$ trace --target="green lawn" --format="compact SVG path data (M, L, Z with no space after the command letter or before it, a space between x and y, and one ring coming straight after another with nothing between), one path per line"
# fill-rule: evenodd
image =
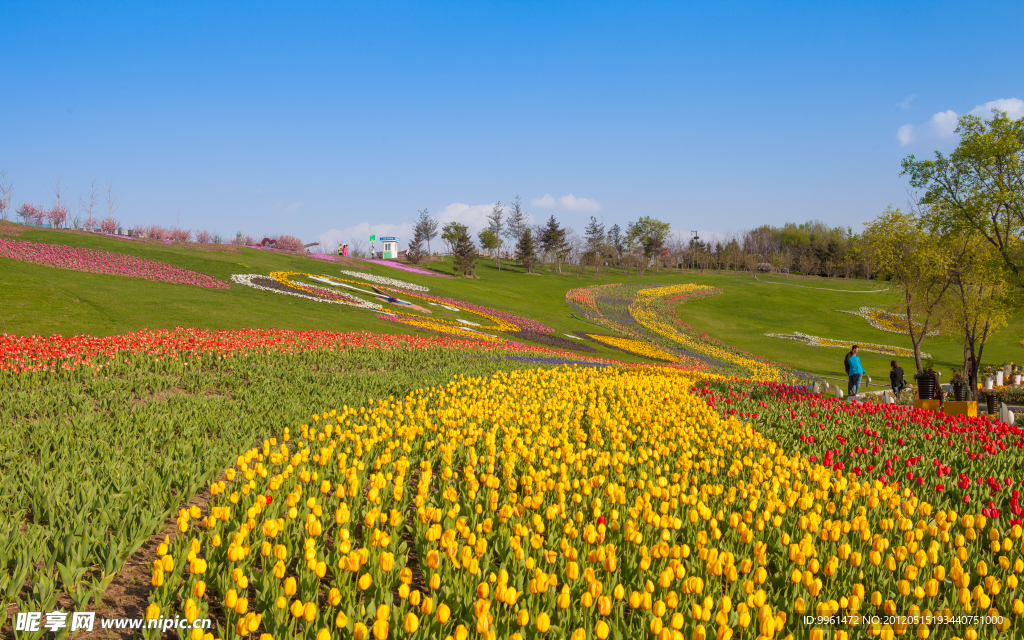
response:
M900 297L896 290L884 291L884 284L867 281L820 278L758 276L759 281L746 274L709 274L690 274L691 281L720 287L724 294L691 302L678 308L678 315L694 327L724 340L732 345L807 372L834 377L845 377L842 360L846 350L835 348L813 348L794 341L764 337L766 333L800 333L841 340L912 348L909 337L876 329L861 317L837 312L841 310L855 311L862 306L889 308L899 303ZM1001 364L1004 360L1019 361L1024 359L1024 350L1021 346L1020 316L1015 316L1009 325L996 334L985 347L983 362ZM947 380L950 368L963 362L963 348L959 339L945 330L939 337L925 337L921 350L931 355ZM861 358L866 370L876 382L887 385L890 357L861 351ZM908 374L914 370L913 358L896 358ZM826 289L842 289L847 291L831 291Z
M575 277L568 274L527 275L515 266L498 271L492 260L481 260L477 280L433 278L375 265L369 272L429 286L433 293L514 313L546 323L560 334L595 327L571 316L563 298L569 289L600 283L666 283L693 282L721 287L723 295L690 302L679 308L679 315L693 326L735 346L804 371L838 377L842 375L842 349L811 348L801 343L764 337L765 332L796 332L844 340L910 346L908 338L874 329L865 320L835 310L854 310L861 306L889 307L899 301L895 291L868 293L879 283L819 278L760 278L784 284L756 281L747 274L701 274L692 271L649 274L644 277L613 275ZM375 313L265 292L234 284L226 291L69 271L0 259L0 334L115 334L145 328L192 326L211 329L253 327L429 334L377 318ZM198 250L188 245L130 241L78 233L26 228L19 239L64 244L124 253L168 263L228 280L232 274L287 270L338 276L341 264L253 249L234 252ZM1018 316L988 343L985 363L1024 360ZM962 358L962 350L954 336L927 338L922 346L944 370ZM879 383L887 381L888 357L864 353L864 365ZM638 360L627 354L598 346L601 355L617 359ZM903 368L912 370L912 360L905 359ZM433 268L446 269L445 263L432 263Z

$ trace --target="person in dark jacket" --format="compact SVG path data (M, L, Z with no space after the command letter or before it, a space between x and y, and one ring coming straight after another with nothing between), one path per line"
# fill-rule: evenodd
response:
M905 388L906 384L904 377L904 370L899 366L895 360L891 360L891 365L890 376L891 388L894 394L898 397L899 393Z

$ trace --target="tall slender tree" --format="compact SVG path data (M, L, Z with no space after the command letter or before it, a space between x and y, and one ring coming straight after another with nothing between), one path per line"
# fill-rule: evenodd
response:
M430 240L438 235L438 230L439 224L437 220L429 214L429 210L426 208L418 212L419 216L416 225L420 226L422 235L427 244L427 251L428 255L432 255L430 245Z
M618 224L614 224L609 231L607 235L607 241L620 255L624 248L623 236L620 228Z
M529 216L522 207L520 196L517 195L512 201L506 222L505 237L508 238L511 244L517 247L522 235L529 224Z
M481 245L493 251L497 267L500 272L501 268L501 253L502 239L504 228L503 218L504 212L504 207L499 200L492 209L491 213L487 216L488 222L488 228L495 238L488 238L488 242L497 242L493 247L489 247L483 243L481 236Z

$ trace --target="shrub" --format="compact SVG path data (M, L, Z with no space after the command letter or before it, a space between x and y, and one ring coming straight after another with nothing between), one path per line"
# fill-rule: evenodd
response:
M206 244L211 242L211 233L205 230L201 230L196 233L195 242Z

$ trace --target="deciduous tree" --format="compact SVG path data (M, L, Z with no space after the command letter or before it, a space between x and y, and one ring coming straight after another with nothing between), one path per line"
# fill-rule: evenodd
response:
M900 313L906 318L917 370L921 372L922 364L920 345L927 333L942 321L942 301L953 283L953 267L955 260L942 240L930 231L919 217L912 212L903 212L899 209L889 208L865 227L864 237L882 273L893 280L902 291L903 301L900 306Z
M994 109L992 118L987 120L971 115L960 116L956 133L961 137L958 146L948 157L936 151L934 159L919 160L912 154L902 162L903 174L908 176L912 187L926 190L920 201L929 224L943 234L973 232L981 234L996 250L1018 284L1024 283L1024 247L1021 242L1024 229L1024 119L1011 120L1005 112Z

